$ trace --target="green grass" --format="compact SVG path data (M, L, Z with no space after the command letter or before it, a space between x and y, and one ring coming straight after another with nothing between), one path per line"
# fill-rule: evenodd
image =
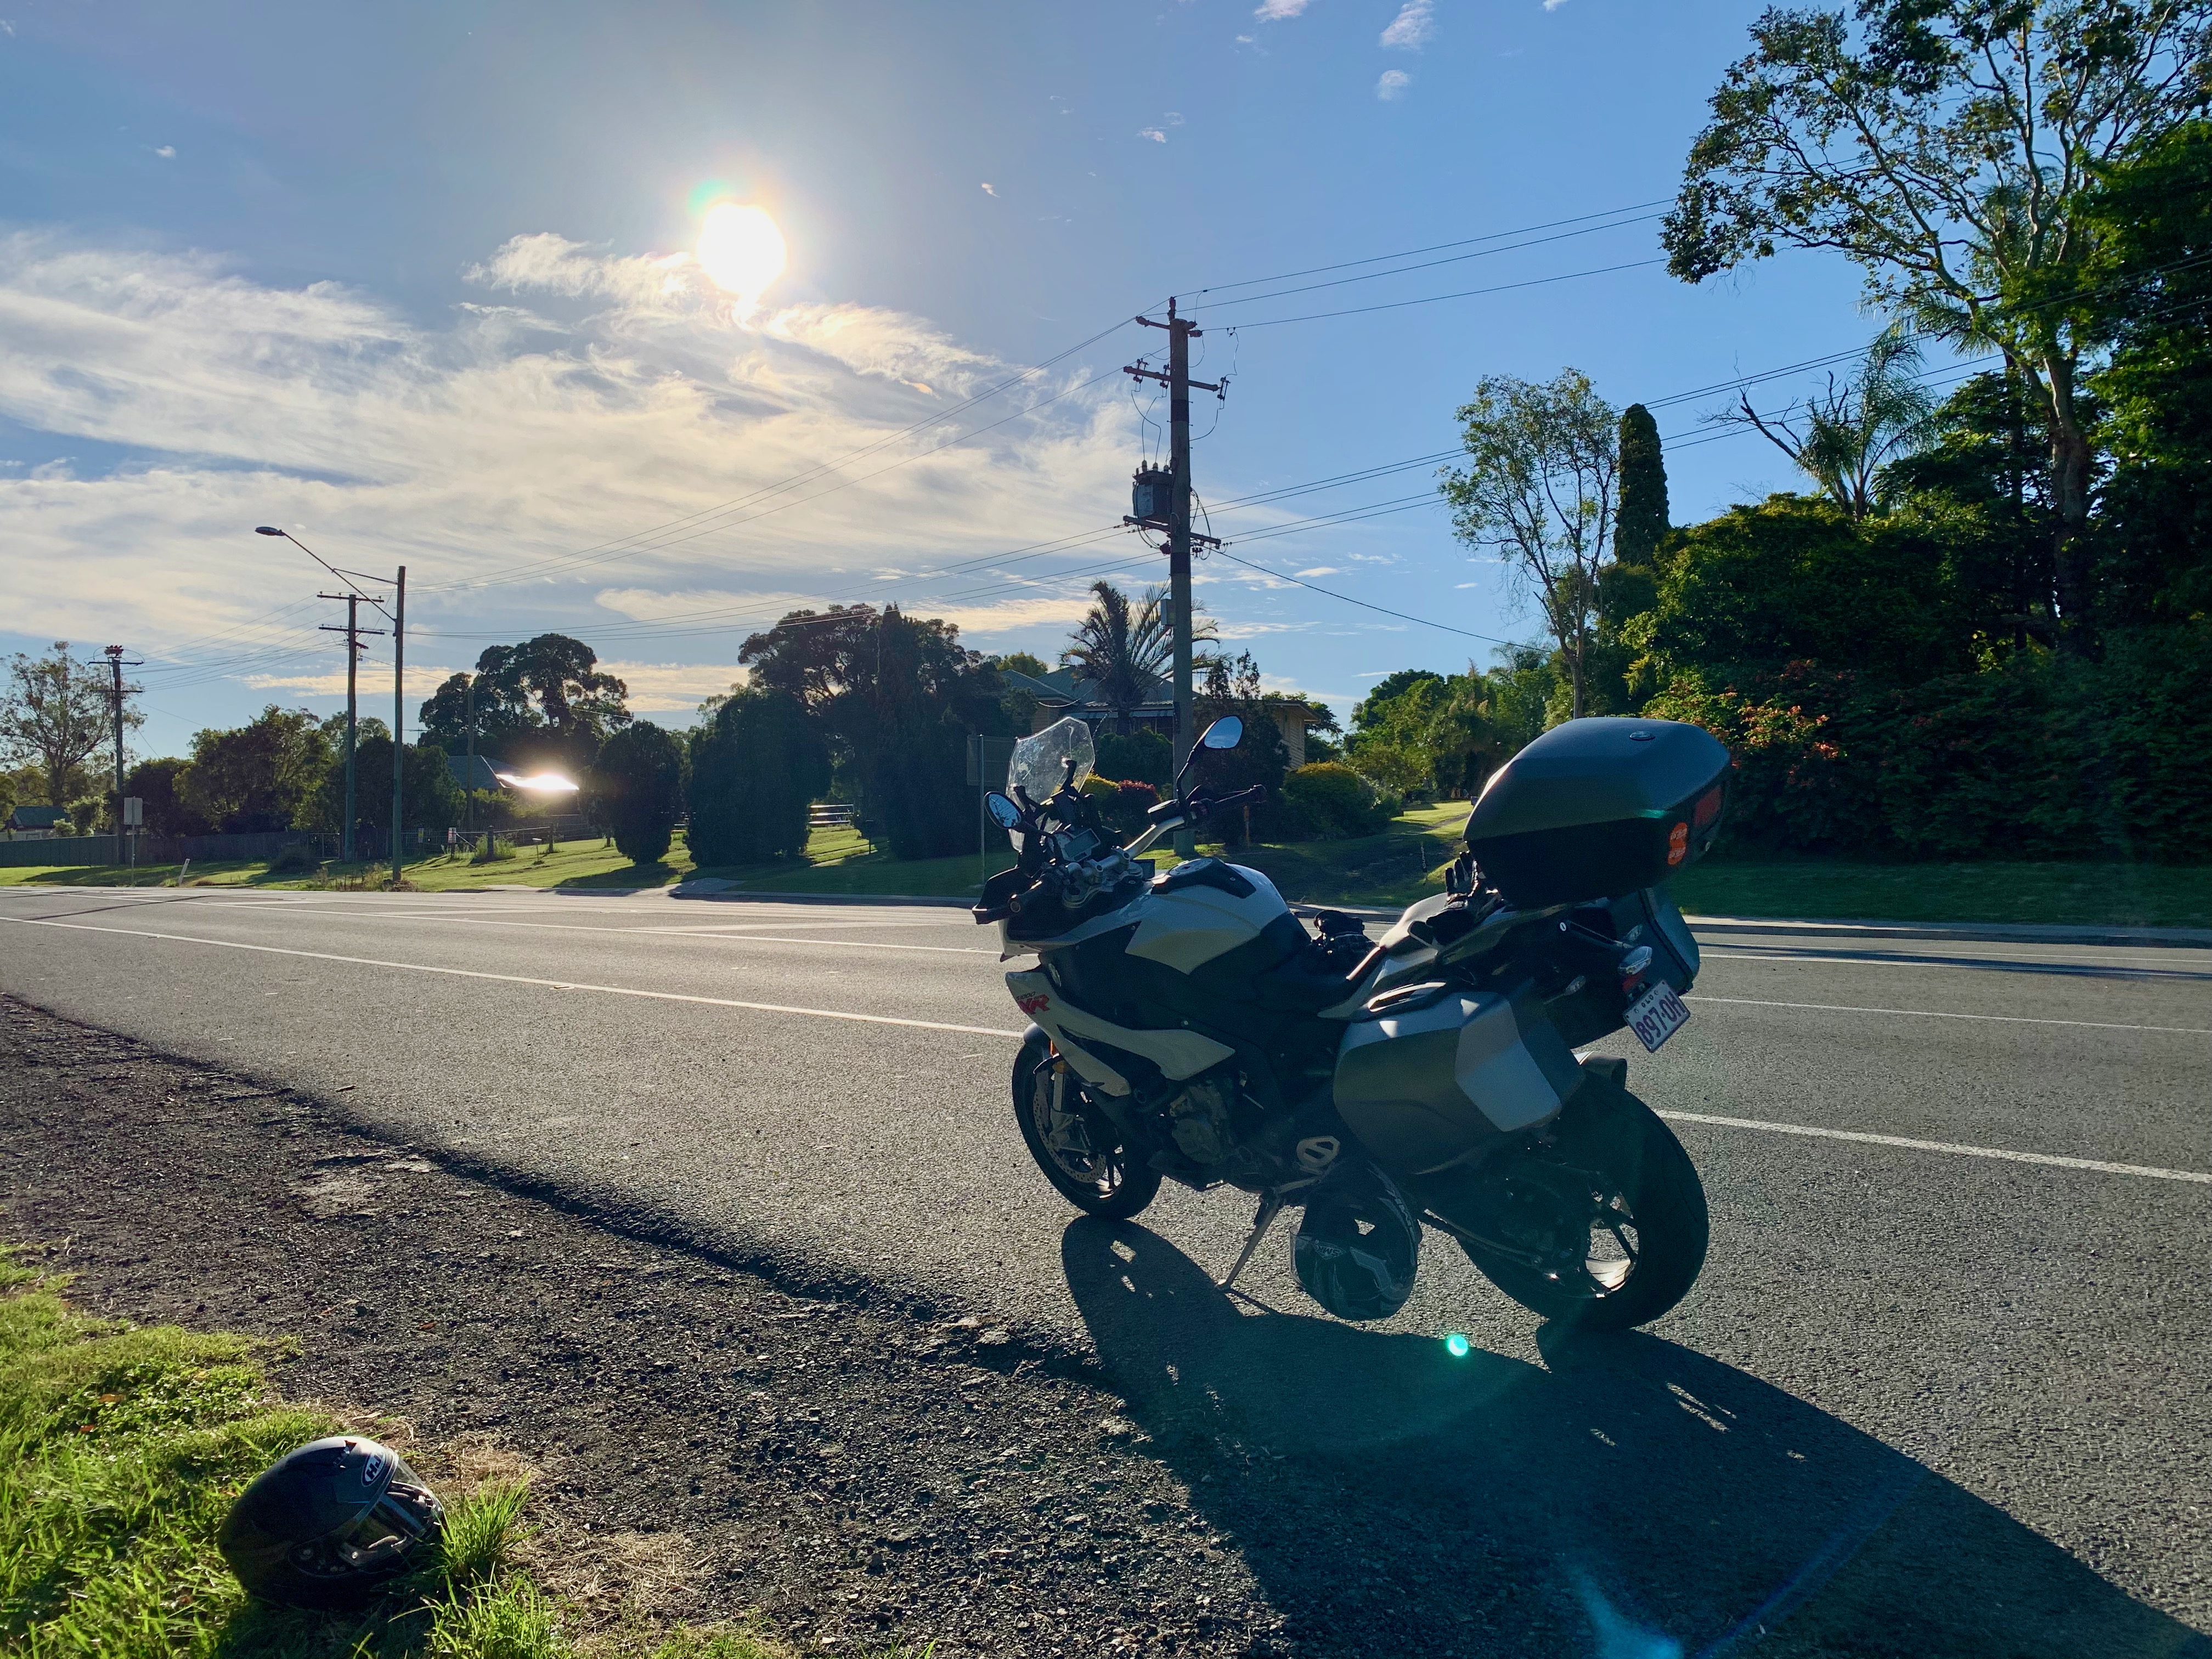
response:
M1746 858L1709 860L1674 879L1672 891L1685 912L1703 915L2111 926L2212 927L2212 868L2115 863L2002 862L1891 865L1824 860L1760 860Z
M558 1596L508 1559L521 1528L525 1487L511 1480L448 1493L448 1518L438 1557L360 1614L311 1614L250 1601L221 1560L213 1540L231 1501L253 1475L299 1443L338 1429L332 1419L276 1400L260 1361L261 1346L242 1337L92 1320L72 1310L51 1283L0 1255L0 1651L33 1659L791 1659L789 1650L767 1638L730 1627L667 1631L635 1621L612 1632L573 1636Z
M1750 857L1713 859L1676 878L1672 890L1685 910L1695 915L1836 919L2212 927L2212 868L2089 863L1882 864L1809 858L1764 860ZM477 890L500 886L630 890L667 886L697 875L717 878L747 893L971 897L979 888L975 855L902 862L872 848L851 830L816 830L804 863L696 869L680 836L663 864L635 867L597 839L565 843L546 856L524 848L513 859L483 865L435 857L408 865L408 884L419 890ZM1443 870L1456 852L1468 804L1456 802L1407 811L1384 833L1358 839L1237 848L1227 854L1266 873L1297 902L1401 906L1440 890ZM0 869L0 885L33 881L70 886L174 881L175 866L125 872L111 867ZM317 878L273 874L264 863L193 866L193 884L297 889L314 884ZM382 878L385 866L333 869L338 878ZM991 849L989 869L1006 868L1012 854L1002 842Z

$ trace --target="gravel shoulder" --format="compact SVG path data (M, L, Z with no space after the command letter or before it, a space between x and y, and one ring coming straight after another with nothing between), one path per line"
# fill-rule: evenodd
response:
M1746 1374L1650 1336L1545 1348L1543 1366L1227 1302L1187 1257L1142 1227L1071 1224L1061 1259L1096 1352L1043 1352L978 1320L858 1285L807 1282L775 1261L703 1250L367 1132L330 1103L0 1000L0 1231L77 1277L71 1296L89 1311L289 1339L284 1389L409 1419L425 1437L495 1438L545 1473L534 1510L576 1549L604 1539L651 1563L665 1609L690 1620L757 1613L805 1647L848 1651L933 1641L938 1656L1174 1653L1336 1657L1716 1650L1763 1636L1762 1652L1791 1654L2207 1654L2203 1635L2130 1597L2043 1538L1882 1443Z

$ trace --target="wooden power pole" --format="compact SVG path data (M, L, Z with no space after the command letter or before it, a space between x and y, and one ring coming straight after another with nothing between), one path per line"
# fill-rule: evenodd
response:
M1170 490L1167 523L1171 619L1173 635L1174 775L1179 775L1198 734L1194 731L1192 550L1194 541L1219 545L1216 538L1195 535L1191 527L1192 483L1189 396L1192 387L1220 394L1226 383L1194 383L1189 380L1188 342L1203 332L1190 319L1177 316L1176 301L1170 297L1164 324L1140 315L1135 320L1144 326L1164 329L1169 334L1169 368L1164 374L1137 365L1124 368L1133 377L1165 384L1170 394ZM1194 849L1193 833L1187 828L1176 833L1177 854L1188 859Z

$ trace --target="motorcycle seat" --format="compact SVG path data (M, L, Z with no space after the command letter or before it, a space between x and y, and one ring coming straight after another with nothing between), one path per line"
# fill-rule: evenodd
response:
M1339 935L1334 938L1314 941L1253 979L1254 999L1265 1008L1309 1015L1345 1001L1359 981L1369 951L1368 941L1357 935Z

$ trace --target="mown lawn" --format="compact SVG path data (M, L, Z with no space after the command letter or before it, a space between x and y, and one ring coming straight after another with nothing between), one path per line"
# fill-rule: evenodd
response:
M2101 863L1881 864L1831 860L1714 859L1676 878L1675 898L1691 915L1850 920L2212 927L2212 868ZM850 829L817 830L804 863L697 869L679 835L665 863L636 867L595 837L483 865L438 857L410 863L407 881L418 890L477 890L508 887L638 890L708 877L743 892L921 897L972 897L980 884L976 854L903 862L872 848ZM1460 802L1407 811L1382 834L1354 839L1230 849L1206 847L1267 873L1297 902L1401 906L1441 890L1443 869L1455 854L1468 806ZM382 884L385 866L332 866L327 876L272 872L265 864L193 865L192 884L291 889ZM40 882L67 885L164 884L176 880L177 867L94 868L0 868L0 884ZM1006 868L1012 853L1000 839L989 848L988 870Z

